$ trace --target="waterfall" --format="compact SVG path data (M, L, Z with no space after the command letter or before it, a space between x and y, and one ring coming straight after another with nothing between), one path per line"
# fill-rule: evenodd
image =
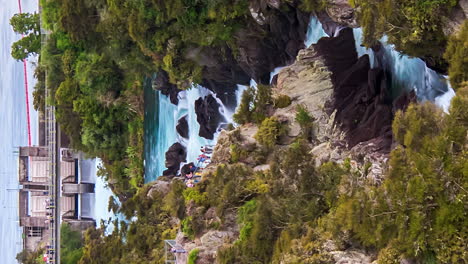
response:
M281 69L285 68L287 66L279 66L281 67L276 67L270 74L270 79L269 81L271 85L272 81L273 77L279 73Z
M95 219L95 209L94 211L92 210L95 205L95 194L87 193L85 193L80 195L81 199L81 217ZM102 208L98 208L101 210L104 208ZM107 209L107 205L105 208L106 209Z
M450 100L455 94L448 82L446 77L427 67L424 61L418 58L412 58L395 50L394 45L388 44L386 35L381 39L382 47L377 53L360 45L362 42L362 28L357 28L353 30L355 40L356 50L359 57L368 53L372 69L375 67L380 67L385 70L392 73L391 80L391 91L394 98L400 95L402 92L415 90L418 100L423 101L432 101L445 110L449 109Z
M226 121L221 123L220 127L224 126L232 122L232 118L235 110L227 108L217 96L211 91L199 85L193 85L189 90L179 92L178 98L179 102L177 106L172 104L167 96L155 91L157 98L149 97L145 97L157 101L153 106L149 105L145 116L150 122L145 121L145 182L149 182L154 180L161 175L165 169L165 153L173 143L178 142L186 147L187 155L187 162L196 162L202 146L215 144L219 131L214 134L214 140L204 139L198 135L200 128L194 106L197 99L212 95L220 106L219 111ZM178 135L176 128L178 120L183 117L187 118L189 139L185 139ZM239 92L237 92L235 97L240 97ZM157 118L152 118L152 114L157 116Z
M81 217L91 218L95 219L97 209L98 210L103 210L103 207L96 208L96 195L100 190L95 189L95 194L87 193L82 194L78 195L79 199L79 208L78 208L81 212ZM79 160L79 175L81 179L81 182L86 183L96 183L97 179L96 172L97 172L96 167L96 160L92 159L87 159L85 160ZM107 210L107 203L104 208ZM101 219L96 219L97 223ZM107 198L106 202L109 200Z
M316 44L320 38L328 36L323 29L322 25L316 16L311 16L311 19L309 23L308 28L306 35L306 39L304 43L307 48L311 46L312 44Z
M196 162L197 158L200 154L200 148L201 146L214 144L215 140L209 140L198 136L200 126L197 121L197 117L195 111L195 101L200 98L203 98L212 93L207 89L200 86L194 86L190 89L186 91L185 90L188 109L187 119L189 128L189 138L187 146L186 144L187 152L187 162Z

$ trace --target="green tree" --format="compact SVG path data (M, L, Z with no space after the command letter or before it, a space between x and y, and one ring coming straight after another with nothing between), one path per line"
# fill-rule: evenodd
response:
M17 41L12 44L12 49L11 54L13 58L17 60L21 60L25 59L30 55L36 54L40 51L41 47L40 31L39 20L39 15L35 13L34 14L28 13L24 13L20 14L16 14L10 19L10 23L12 26L14 31L25 36L21 39Z
M463 86L463 82L468 81L468 19L462 26L460 31L449 38L447 48L444 57L449 63L449 68L448 70L450 83L455 91Z
M255 94L255 90L251 87L248 88L248 89L243 92L240 103L238 109L234 115L233 118L236 123L240 124L244 124L248 123L252 121L252 105L254 100Z
M279 138L285 134L285 127L278 121L276 117L270 117L272 118L268 118L264 119L254 137L258 142L260 144L268 148L272 148L277 142Z
M23 264L36 264L37 262L36 260L41 257L44 251L44 249L43 248L39 248L35 251L31 251L27 249L24 249L24 250L17 254L16 258L18 261L19 262Z
M36 13L30 14L32 13L19 13L21 14L16 14L12 17L10 19L10 24L13 28L14 31L19 34L28 35L32 33L32 34L39 35L40 31L39 19L39 15Z
M73 231L67 223L63 223L60 230L61 234L61 238L62 242L60 246L61 248L61 262L68 264L77 264L83 254L83 242L81 232L77 231Z
M13 43L11 49L12 47L11 55L14 59L18 60L22 60L27 58L28 56L36 54L40 51L41 47L40 36L31 34Z

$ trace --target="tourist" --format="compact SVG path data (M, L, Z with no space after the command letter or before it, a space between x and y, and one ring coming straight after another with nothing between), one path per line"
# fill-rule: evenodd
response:
M192 180L188 180L186 181L186 185L189 189L190 188L194 187L194 181Z

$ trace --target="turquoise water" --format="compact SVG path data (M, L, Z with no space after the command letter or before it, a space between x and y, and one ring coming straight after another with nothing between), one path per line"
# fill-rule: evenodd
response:
M213 93L202 86L194 86L187 90L179 93L179 102L178 106L171 104L169 98L157 91L154 91L151 86L151 79L147 79L145 83L145 182L149 182L154 180L161 175L165 168L165 153L170 146L175 142L179 142L187 147L187 162L195 161L200 153L199 150L201 146L215 144L217 136L212 140L208 140L198 136L199 127L194 109L194 102L199 98ZM319 21L313 16L306 35L305 45L308 46L315 43L323 36L327 36L323 30ZM184 116L187 117L189 128L189 140L181 138L177 133L175 128L179 119ZM232 116L235 109L227 109L218 98L217 100L221 106L219 110L225 118L227 123L232 122ZM239 85L236 94L237 102L239 102L242 93L247 87ZM277 67L271 74L272 77L284 67ZM251 86L256 86L255 81L251 80Z
M175 114L177 111L177 106L172 104L167 96L163 95L158 91L154 91L151 86L151 80L147 79L145 83L145 120L144 124L145 130L145 181L149 182L162 175L162 173L165 169L165 153L172 144L176 142L177 135L175 128L178 120Z
M0 12L0 62L0 151L0 211L0 249L1 263L17 263L15 258L17 253L22 249L21 229L19 228L18 215L18 174L17 170L18 162L17 154L13 152L20 146L28 144L27 137L26 109L25 100L25 92L23 72L23 64L12 59L10 55L10 47L13 42L18 40L20 36L14 33L9 23L9 18L19 11L17 1L0 0L1 11ZM32 88L35 83L32 75L33 69L31 62L36 59L32 58L28 61L29 96L31 108L31 128L33 144L37 142L37 113L32 108ZM23 12L31 12L37 9L37 1L27 1L22 1Z
M161 175L165 169L165 153L172 144L178 142L185 146L187 150L187 162L195 161L199 154L200 146L213 144L215 140L208 140L197 135L200 127L196 119L194 104L197 99L212 94L209 90L199 86L194 86L187 90L179 93L179 102L177 106L172 104L168 97L152 89L150 80L147 80L145 87L145 182L149 182L154 180ZM189 140L182 138L177 134L176 127L178 120L186 115L189 128ZM225 116L228 121L232 120L232 112L221 106L220 111ZM222 101L218 100L219 104Z

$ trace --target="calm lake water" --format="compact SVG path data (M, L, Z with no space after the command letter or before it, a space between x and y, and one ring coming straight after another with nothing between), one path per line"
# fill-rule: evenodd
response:
M22 247L21 232L18 222L18 195L17 191L18 185L17 169L18 163L17 154L14 153L18 146L27 145L27 134L26 111L23 63L15 61L10 55L10 45L21 37L14 33L9 23L9 18L19 11L18 2L9 0L0 0L0 43L1 47L0 52L0 165L0 206L1 211L0 216L0 253L2 263L17 263L15 257ZM28 74L30 94L31 112L31 122L32 138L33 144L37 142L37 113L32 108L32 89L35 83L33 79L31 59L28 63ZM23 12L32 12L37 9L37 1L32 1L22 0L22 4Z

